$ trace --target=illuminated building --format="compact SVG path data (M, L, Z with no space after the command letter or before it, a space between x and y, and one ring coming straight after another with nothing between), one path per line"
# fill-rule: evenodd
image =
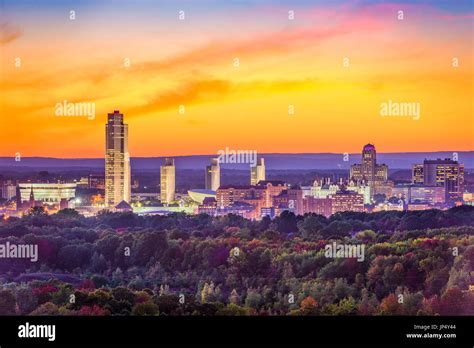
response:
M248 219L255 220L261 217L257 215L259 211L254 205L247 202L241 201L236 202L224 207L223 205L219 207L216 200L210 197L206 197L201 205L199 205L197 210L198 214L206 214L212 216L222 216L230 214L238 215Z
M275 208L271 207L267 208L261 208L261 218L268 217L271 219L275 218L276 217Z
M321 215L328 217L332 214L332 198L317 198L310 196L307 197L303 198L303 208L304 214L309 213L313 213Z
M123 115L116 109L114 113L108 114L108 122L106 125L106 146L105 169L105 201L107 206L114 207L123 201L130 202L131 194L131 178L130 159L128 151L128 125L123 123Z
M161 189L160 194L161 202L169 204L175 200L175 166L173 158L165 158L165 164L160 167L160 185Z
M418 202L423 203L431 204L431 205L444 203L446 195L445 188L440 186L416 186L414 185L410 187L409 202L412 203Z
M303 204L303 191L299 187L295 187L290 189L284 190L278 195L273 197L273 203L272 205L275 209L275 215L279 215L286 210L292 212L296 215L304 215Z
M474 206L474 193L469 193L465 192L463 195L463 198L464 204L469 205L470 205Z
M412 183L415 184L419 184L423 185L424 183L423 168L423 164L414 164L412 168Z
M77 183L77 187L80 188L88 188L89 186L89 178L87 177L81 177L79 181Z
M248 200L257 200L261 201L261 205L264 206L266 194L266 191L264 187L251 186L229 185L221 186L217 191L216 195L217 207L226 207L231 205L237 202Z
M206 198L213 198L215 201L216 195L216 191L204 189L192 189L194 190L189 190L188 193L189 197L195 202L202 204Z
M208 191L209 190L217 191L220 185L220 168L219 161L217 158L213 158L210 165L206 166L205 179L205 187Z
M431 206L425 203L411 203L407 205L407 210L410 211L419 211L426 210L431 208Z
M396 185L393 189L393 197L399 198L403 200L408 203L424 203L432 205L441 204L445 203L445 191L444 187L440 186L411 185Z
M399 202L395 203L386 202L378 205L373 208L372 211L373 212L388 211L404 211L405 209L405 205L403 201L401 199Z
M75 198L76 188L77 187L76 183L19 183L19 187L21 203L28 202L33 198L34 201L49 204L59 204L63 198L68 201Z
M247 219L254 220L260 218L258 211L255 206L246 202L237 202L227 207L219 208L216 210L217 216L221 216L231 214L242 216L242 217Z
M273 201L272 206L275 210L275 215L277 216L281 214L281 212L285 211L285 210L293 212L293 207L290 208L288 192L285 190L278 195L274 197L273 196Z
M12 183L14 182L10 180L8 181L4 181L2 185L0 186L1 194L1 198L8 200L9 200L16 196L16 184Z
M421 165L416 165L416 173L414 166L412 181L415 182L419 182L423 177L423 186L439 186L444 187L446 201L462 201L462 197L464 189L464 165L448 158L443 160L439 159L435 160L424 160L423 167L421 170Z
M287 189L288 189L288 185L283 182L284 181L274 180L267 180L263 181L260 181L255 187L259 189L263 189L264 191L264 207L272 207L273 205L273 197L277 196L283 191Z
M364 199L363 195L357 193L352 191L339 191L332 195L328 196L332 201L332 214L339 212L349 211L364 212Z
M302 187L304 197L309 196L316 198L327 198L329 195L334 194L340 189L339 185L331 183L330 177L326 179L320 181L316 180L313 182L313 186L307 187Z
M264 181L266 178L265 173L265 169L264 158L258 158L257 161L256 165L250 167L251 174L251 185L257 185L260 181Z
M386 195L384 196L386 197L391 197L393 194L393 190L394 182L389 180L388 181L381 183L375 185L374 194Z
M100 189L104 190L105 188L105 176L101 174L90 174L88 178L88 188L91 189Z
M350 179L356 181L358 185L362 182L366 183L371 189L371 197L377 193L382 193L384 192L379 192L379 188L387 181L388 177L388 167L384 164L377 164L376 159L376 153L375 146L371 144L368 144L364 146L362 153L362 160L360 164L355 164L351 166L350 173Z
M217 207L222 208L229 207L241 202L252 205L255 209L252 213L246 211L246 215L252 215L252 218L257 219L261 217L262 208L269 208L273 207L274 201L274 197L278 196L289 187L281 181L260 181L258 185L253 186L249 185L244 186L236 185L228 185L220 187L217 191L216 195ZM301 196L302 198L302 192L300 189Z
M364 197L364 204L370 204L371 202L371 197L370 195L371 191L369 186L365 185L355 185L352 181L344 188L348 191L352 191L363 195ZM391 191L390 194L387 194L386 197L390 197L391 195ZM336 192L332 193L333 194Z
M206 214L211 216L215 216L216 215L217 207L217 202L215 198L211 197L205 197L202 203L198 206L197 213L200 214Z
M392 197L395 197L403 200L408 202L409 201L410 193L410 189L411 185L395 185L392 191Z

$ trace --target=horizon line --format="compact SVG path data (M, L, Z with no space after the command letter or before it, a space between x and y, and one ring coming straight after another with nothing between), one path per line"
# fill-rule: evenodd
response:
M283 152L261 153L256 152L258 156L271 155L343 155L346 153L340 152ZM175 155L168 155L146 156L130 156L130 158L143 159L162 158L169 157L171 158L188 157L219 156L216 152L215 154L197 154ZM474 152L474 148L473 150L463 150L459 151L451 150L418 151L408 152L409 151L393 152L377 152L377 155L384 154L410 154L433 153L443 152L462 153L467 153ZM32 158L45 159L74 160L87 160L102 159L106 158L104 153L104 157L60 157L38 156L21 156L22 159ZM16 156L0 156L0 159L14 159ZM362 152L352 152L346 154L353 155L361 155ZM255 151L253 150L231 149L229 150L242 151Z

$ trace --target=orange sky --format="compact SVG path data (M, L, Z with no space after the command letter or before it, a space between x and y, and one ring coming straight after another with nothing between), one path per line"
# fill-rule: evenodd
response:
M1 74L0 127L0 156L12 156L19 151L22 156L67 157L101 157L104 153L104 127L107 113L119 108L129 126L129 149L132 157L149 156L211 154L226 148L256 150L261 153L276 152L358 152L366 142L375 143L379 152L426 151L446 150L455 151L474 150L472 16L448 14L425 5L404 5L405 20L397 20L398 4L353 6L340 5L297 8L292 22L288 18L288 7L248 7L231 11L221 8L199 13L188 10L185 21L179 21L176 9L170 9L173 15L156 18L143 9L132 14L110 7L80 9L75 21L69 20L68 7L33 13L6 8L6 14L0 23ZM384 117L380 115L380 104L387 101L420 103L420 120L409 117ZM95 103L95 118L55 116L55 105L64 101ZM451 64L455 56L460 61L457 68ZM179 114L179 105L185 105L185 114ZM349 58L349 67L343 67L344 57ZM15 58L21 58L21 66L15 67ZM131 66L124 67L125 58L130 58ZM294 115L287 113L290 105L294 106ZM239 58L240 66L234 67L234 58Z

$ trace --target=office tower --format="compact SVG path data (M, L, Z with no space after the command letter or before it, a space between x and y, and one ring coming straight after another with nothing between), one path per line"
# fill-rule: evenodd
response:
M373 182L371 183L383 182L387 181L388 175L388 167L384 164L379 165L376 161L376 153L375 146L371 144L368 144L364 146L362 153L362 159L361 164L355 164L351 166L351 170L350 175L351 179L355 181L364 181L368 183Z
M210 190L217 191L220 185L220 168L219 161L216 157L211 159L211 164L208 166L206 166L205 181L205 189Z
M256 166L251 167L251 185L257 185L259 181L264 181L265 179L265 169L264 158L259 158L258 157Z
M376 153L375 146L371 144L368 144L364 146L362 153L362 160L360 164L355 164L351 166L350 173L350 179L355 181L359 184L362 182L366 183L371 189L371 197L376 194L379 189L382 189L383 185L387 182L388 176L388 167L384 164L377 164L376 159Z
M414 167L418 168L417 172L413 171L413 175L412 182L420 182L423 177L423 185L428 186L440 186L445 188L446 201L461 201L464 189L464 165L448 158L446 159L428 160L424 160L421 170L421 165L415 165Z
M368 144L364 146L362 153L362 158L361 165L362 175L369 181L373 181L374 179L375 174L376 158L376 151L374 146L370 144Z
M160 168L160 180L161 190L160 195L162 203L170 203L175 200L175 166L173 158L166 158L164 164Z
M131 178L130 159L128 151L128 125L123 123L123 115L117 109L113 113L108 113L108 122L106 125L106 145L105 168L105 202L107 206L114 207L123 201L130 202L131 192Z

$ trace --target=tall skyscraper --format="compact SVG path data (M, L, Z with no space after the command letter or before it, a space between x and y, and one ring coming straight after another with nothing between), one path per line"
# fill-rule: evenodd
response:
M415 165L413 171L413 176L412 181L415 183L421 183L421 179L424 186L441 186L445 188L446 200L449 201L458 201L462 200L464 189L464 165L448 158L446 159L428 160L424 160L423 165Z
M114 207L123 201L130 202L131 194L131 179L130 158L128 150L128 125L123 123L123 115L117 109L113 113L108 113L108 122L106 125L106 144L105 167L105 202L107 206Z
M258 158L257 161L256 166L251 167L251 185L257 185L259 181L264 181L266 180L264 158Z
M164 164L160 168L160 183L161 189L160 193L161 203L170 203L175 200L175 166L173 158L166 158Z
M215 158L213 158L210 165L206 166L205 181L205 188L209 190L217 191L217 190L220 186L220 170L219 159Z
M384 164L377 164L376 159L376 153L375 146L371 144L368 144L364 146L362 153L362 160L360 164L355 164L351 166L350 173L350 179L358 183L363 182L368 185L371 189L371 198L375 194L382 185L387 182L388 176L388 167Z

